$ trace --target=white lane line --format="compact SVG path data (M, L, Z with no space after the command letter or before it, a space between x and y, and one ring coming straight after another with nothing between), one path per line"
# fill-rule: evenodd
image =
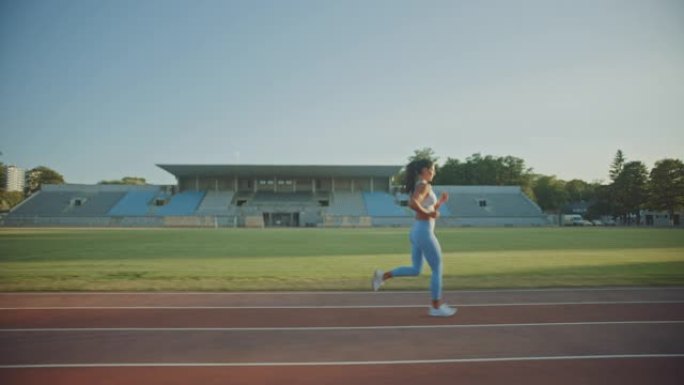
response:
M223 363L219 362L173 363L159 363L155 362L141 363L77 363L0 365L0 369L26 369L49 368L60 368L135 367L265 367L288 366L357 366L380 365L405 365L428 364L475 363L534 361L556 361L589 360L631 359L678 358L684 358L684 354L616 354L614 355L583 355L561 356L536 356L502 357L466 358L424 360L397 360L375 361L332 361L310 362L229 362Z
M396 294L428 294L430 291L389 291L385 290L376 292L372 291L286 291L272 292L254 291L232 292L118 292L12 292L0 293L0 297L5 296L40 295L38 296L85 295L294 295L309 295L313 294L318 295L348 295L352 294L371 295ZM684 287L596 287L594 288L554 288L532 289L492 289L470 290L460 290L444 291L445 294L472 293L499 293L530 292L589 292L596 291L600 292L613 291L684 291Z
M0 311L3 310L87 310L91 309L96 310L120 309L125 310L149 310L154 309L165 310L232 309L243 309L247 310L258 309L362 309L385 308L424 308L429 306L425 304L412 304L410 305L342 305L336 306L332 305L308 306L295 305L289 306L64 306L60 307L56 306L46 307L0 307ZM630 305L653 304L684 304L684 301L587 301L583 302L532 302L510 303L501 303L449 304L456 307L508 307L531 306L561 306L570 305L574 306L589 305Z
M201 327L139 327L117 328L14 328L0 329L0 333L47 332L237 332L290 331L333 331L356 330L386 330L409 329L465 329L490 328L537 327L588 326L623 325L673 325L684 324L684 321L598 321L596 322L577 322L543 323L493 324L450 324L428 325L402 325L380 326L347 326L303 327Z

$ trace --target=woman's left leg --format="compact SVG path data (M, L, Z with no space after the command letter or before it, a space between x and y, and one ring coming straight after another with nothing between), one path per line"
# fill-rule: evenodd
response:
M448 306L442 302L442 257L441 248L437 239L433 233L431 233L423 249L424 255L432 270L431 282L432 306L428 314L431 316L446 317L452 316L456 313L457 309Z
M442 267L443 269L441 247L434 233L431 233L421 241L421 249L426 260L432 271L430 287L433 304L439 305L442 299Z

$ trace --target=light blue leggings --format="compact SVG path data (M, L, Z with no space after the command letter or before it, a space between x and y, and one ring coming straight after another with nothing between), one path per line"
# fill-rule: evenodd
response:
M394 269L391 273L393 277L410 276L416 276L421 273L423 264L423 256L432 270L430 289L433 300L440 300L442 296L442 256L440 245L434 233L434 221L416 220L413 226L410 234L410 238L412 246L412 266L405 266Z

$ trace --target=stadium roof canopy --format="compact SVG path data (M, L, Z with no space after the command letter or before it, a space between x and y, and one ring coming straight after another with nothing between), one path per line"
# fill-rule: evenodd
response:
M398 174L403 166L381 165L186 165L158 164L157 166L167 171L177 177L218 176L263 177L281 176L286 177L390 177Z

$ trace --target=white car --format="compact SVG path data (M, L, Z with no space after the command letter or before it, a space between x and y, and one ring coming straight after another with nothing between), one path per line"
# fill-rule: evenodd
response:
M574 217L576 218L572 218L572 226L593 226L592 222L591 222L580 217Z

